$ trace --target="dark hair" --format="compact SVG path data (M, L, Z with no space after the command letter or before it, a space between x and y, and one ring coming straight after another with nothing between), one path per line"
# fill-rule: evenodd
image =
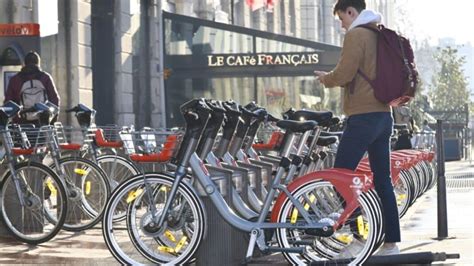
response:
M29 51L25 56L24 61L25 66L32 65L39 65L41 60L39 54L33 51Z
M333 14L336 14L337 11L346 11L348 7L352 7L356 9L359 13L363 10L366 9L366 5L365 0L338 0L333 9Z

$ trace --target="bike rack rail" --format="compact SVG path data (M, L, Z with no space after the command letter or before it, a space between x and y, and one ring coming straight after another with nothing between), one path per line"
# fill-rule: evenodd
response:
M368 259L363 265L388 265L425 264L429 264L433 262L441 261L445 261L448 259L459 259L461 255L457 254L447 254L443 252L438 253L426 252L420 252L416 253L407 253L395 255L379 256L373 256ZM309 265L345 265L351 261L347 260L333 260L335 261L314 262Z

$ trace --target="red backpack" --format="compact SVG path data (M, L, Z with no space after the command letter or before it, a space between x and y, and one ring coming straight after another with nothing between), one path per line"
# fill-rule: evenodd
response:
M377 34L377 41L376 78L372 81L359 68L358 72L373 88L375 98L381 102L393 106L399 106L404 104L414 97L416 88L418 83L418 74L414 62L414 54L411 46L409 40L399 35L394 31L387 28L382 25L375 27L366 24L357 26L371 30ZM353 85L350 91L353 92Z

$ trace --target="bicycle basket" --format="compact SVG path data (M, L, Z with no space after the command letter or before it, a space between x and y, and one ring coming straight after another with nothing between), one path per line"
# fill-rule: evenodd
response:
M256 150L260 150L260 151L264 150L268 151L271 150L275 150L279 149L283 141L284 133L278 128L269 125L260 129L257 133L257 135L254 144L251 146Z
M58 143L60 148L66 150L78 150L85 146L90 144L93 140L94 135L97 128L91 128L87 129L76 127L68 126L64 126L59 122L55 122L54 126L57 136Z
M36 128L33 126L26 125L26 126L21 125L16 125L8 129L12 137L12 151L13 155L24 155L41 154L45 153L50 145L52 140L55 136L55 130L50 126Z
M120 137L120 133L122 129L116 125L107 125L105 126L99 126L95 132L94 138L97 146L101 147L118 148L122 148L124 144Z
M129 155L131 160L138 162L142 162L165 163L170 161L175 155L179 148L183 135L183 131L162 131L146 128L140 131L125 130L119 133L122 141L123 141L123 146Z

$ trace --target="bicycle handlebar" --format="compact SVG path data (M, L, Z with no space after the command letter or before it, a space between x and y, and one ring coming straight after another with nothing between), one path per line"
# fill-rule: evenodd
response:
M281 119L275 117L269 113L267 113L267 120L271 122L277 122L281 120Z
M66 109L65 112L68 113L73 112L77 112L77 110L78 112L77 107L72 107L74 108Z
M95 110L81 103L71 108L66 110L65 112L67 113L74 112L76 113L81 112L89 112L91 113L95 111Z

